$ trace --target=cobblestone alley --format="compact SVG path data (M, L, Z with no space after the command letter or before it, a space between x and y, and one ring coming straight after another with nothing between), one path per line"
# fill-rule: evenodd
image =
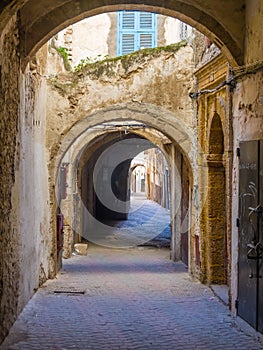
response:
M35 295L28 304L14 325L8 337L0 349L26 350L69 349L105 349L109 350L120 349L208 349L223 350L242 349L247 350L263 349L263 345L253 332L240 328L243 324L235 321L224 304L217 299L208 287L191 280L183 263L175 263L169 260L169 248L140 247L132 249L111 249L90 245L87 256L75 256L71 259L64 261L64 267L55 280L48 281Z

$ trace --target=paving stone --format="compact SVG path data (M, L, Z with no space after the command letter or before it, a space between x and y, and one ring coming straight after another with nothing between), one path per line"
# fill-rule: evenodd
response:
M1 350L18 350L49 349L68 350L72 349L83 350L87 349L98 350L136 349L167 350L222 350L250 350L263 349L263 345L256 332L252 335L240 328L226 306L216 298L208 287L192 280L183 264L169 261L169 249L146 248L140 249L111 249L90 245L88 256L76 256L63 262L63 269L54 280L47 281L32 298L16 321L4 343L0 346ZM70 290L85 291L84 294L66 292ZM62 293L53 293L59 289Z

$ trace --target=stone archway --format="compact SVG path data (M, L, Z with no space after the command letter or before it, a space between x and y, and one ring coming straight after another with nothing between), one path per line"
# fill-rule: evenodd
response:
M87 133L96 131L99 135L104 130L94 129L101 124L114 121L123 122L135 120L137 122L143 123L167 136L167 137L175 142L178 148L182 153L191 169L195 168L197 165L196 153L199 151L202 156L201 148L198 149L197 141L193 130L189 128L189 126L172 112L160 106L143 103L130 102L130 103L119 104L95 111L91 114L81 119L77 122L73 124L66 134L62 136L59 142L59 146L55 145L52 150L51 175L55 180L57 168L59 168L59 164L64 155L76 140L84 145ZM155 137L155 143L160 138L161 134L157 137Z
M59 165L65 154L70 154L72 158L65 160L74 165L77 160L78 164L83 164L87 161L84 159L80 161L80 157L84 150L88 144L90 149L89 154L92 155L94 149L93 140L100 138L104 141L107 134L105 129L103 129L103 125L109 125L114 122L122 125L126 122L130 122L135 119L139 126L142 125L141 129L137 129L136 133L142 137L145 137L158 146L166 154L170 164L171 208L172 238L172 258L176 260L181 260L181 227L184 226L184 234L190 235L193 229L190 225L190 220L196 220L188 214L187 219L184 212L182 215L181 208L180 199L178 204L178 200L182 195L181 180L177 181L182 177L181 171L184 166L184 175L185 181L187 176L189 189L183 199L185 204L190 212L193 204L188 202L196 199L194 195L189 196L189 192L192 194L193 184L197 179L195 160L196 145L191 131L182 123L174 124L169 123L170 118L175 121L176 117L156 106L136 106L136 104L130 104L127 106L116 106L101 111L95 112L93 116L91 115L75 124L65 137L54 161L54 175L55 177L60 165ZM98 125L98 115L103 116L104 124ZM112 137L113 133L112 129L108 136ZM70 209L66 212L74 212L74 209ZM188 173L185 172L185 168L189 168ZM160 129L164 124L166 128ZM166 129L166 135L162 132ZM184 221L180 216L184 215ZM198 215L197 211L194 215ZM189 237L189 245L191 241Z

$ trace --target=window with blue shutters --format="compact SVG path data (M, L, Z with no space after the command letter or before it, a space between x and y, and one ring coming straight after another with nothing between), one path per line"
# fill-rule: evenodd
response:
M153 13L146 12L132 11L118 11L118 32L117 39L118 37L117 54L118 56L123 55L145 48L151 48L156 47L157 37L157 15Z

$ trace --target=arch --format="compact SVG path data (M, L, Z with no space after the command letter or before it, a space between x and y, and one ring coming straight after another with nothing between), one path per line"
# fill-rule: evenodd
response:
M130 172L132 172L138 167L145 167L145 165L141 163L136 163L136 164L131 166L130 168Z
M131 164L129 171L130 189L131 193L144 192L144 194L146 190L145 185L146 172L146 168L145 164L141 163L137 163L134 165ZM140 170L144 169L143 170L143 187L142 184L140 176L141 174ZM139 187L138 185L139 182Z
M127 190L128 176L131 158L135 155L143 150L150 148L155 147L151 142L146 142L138 143L136 140L132 145L128 146L128 153L128 158L123 163L122 153L122 149L125 148L125 141L131 141L135 139L147 141L142 137L133 133L120 135L120 132L112 131L108 133L104 130L104 134L99 136L97 143L95 138L95 144L91 141L86 146L82 147L83 151L81 157L84 157L84 161L80 161L76 166L82 167L77 171L81 174L81 182L79 181L80 194L83 204L77 211L68 207L67 213L74 212L83 213L82 218L82 222L79 226L77 232L82 232L82 236L93 241L98 239L97 236L98 232L101 238L105 229L104 221L111 220L123 220L127 219L127 212L122 209L128 210L127 205L129 200L129 196ZM108 149L112 150L112 146L121 142L121 149L117 148L120 152L121 157L116 157L119 153L108 153ZM110 187L115 196L112 201L108 202L106 196ZM93 171L100 162L99 168L103 170L101 172L102 176L94 176ZM117 185L117 192L114 191L112 180L114 181L118 178L119 183L121 184L121 188ZM108 187L108 182L104 183L103 174L104 168L107 172L107 178L112 185ZM114 203L117 198L123 201L121 206L116 206L117 210L113 209ZM99 186L97 189L95 183L97 178L101 179ZM106 162L103 161L103 153L107 152L106 158ZM101 190L103 186L102 198L96 189ZM69 197L65 202L66 206L70 204ZM116 244L123 244L123 240L113 243ZM110 241L105 240L103 244L111 244ZM115 161L116 159L119 163L115 169ZM69 164L74 164L74 160L69 160ZM91 229L95 223L96 230ZM68 229L67 236L72 235ZM80 156L77 151L75 156ZM87 157L85 152L90 152ZM132 235L128 242L131 243ZM114 175L115 170L119 170ZM65 251L69 251L68 246ZM78 199L77 203L81 203ZM122 190L119 193L118 189ZM122 196L117 195L122 193ZM90 234L87 236L87 231ZM67 243L70 240L66 239ZM111 161L113 156L113 162Z
M50 38L59 31L67 26L84 18L102 13L114 11L121 9L150 11L178 18L199 30L211 39L225 54L232 65L243 64L244 47L245 5L244 0L238 2L220 1L199 1L189 0L187 1L177 0L165 3L161 6L154 0L138 0L135 5L128 0L121 0L117 1L111 0L84 1L76 0L48 0L42 1L28 0L23 2L11 1L5 1L6 8L2 7L2 14L0 17L0 31L15 12L19 10L19 22L21 41L21 47L22 55L25 59L24 66L30 56L35 54L38 49Z
M129 122L133 124L137 123L142 127L132 131L139 136L147 139L160 148L168 161L168 165L170 169L171 179L170 186L175 189L176 194L172 194L171 201L171 210L172 240L176 241L172 246L172 258L176 260L181 258L181 232L180 228L183 224L181 221L180 201L175 202L175 197L179 195L181 190L175 188L180 181L171 180L177 176L180 177L181 163L179 165L179 174L175 166L171 164L176 157L174 152L171 148L173 143L182 156L189 168L189 187L192 191L194 183L198 184L197 164L196 166L198 148L194 136L194 132L190 129L172 113L158 106L144 104L142 103L130 103L126 104L114 106L94 112L76 123L72 127L59 143L60 145L53 163L53 174L55 179L59 165L68 152L70 155L70 163L79 162L82 154L86 147L91 147L90 153L91 155L96 147L96 140L100 143L114 138L114 134L116 130L105 131L105 126L114 123L122 125ZM191 201L195 202L194 193L191 197ZM202 155L202 153L199 148L199 154ZM72 209L67 212L73 211Z
M96 133L99 135L104 133L104 129L96 129L100 124L115 121L124 122L134 120L144 124L160 132L175 143L180 151L184 156L190 168L193 169L197 163L197 148L194 132L171 112L159 106L141 103L128 103L111 106L107 108L96 111L75 123L67 133L61 139L59 143L54 146L55 149L52 152L55 156L52 164L54 181L55 179L57 170L59 167L59 163L73 143L77 140L79 142L83 142L83 146L87 143L86 138L89 133ZM200 148L199 152L202 156L203 152Z

